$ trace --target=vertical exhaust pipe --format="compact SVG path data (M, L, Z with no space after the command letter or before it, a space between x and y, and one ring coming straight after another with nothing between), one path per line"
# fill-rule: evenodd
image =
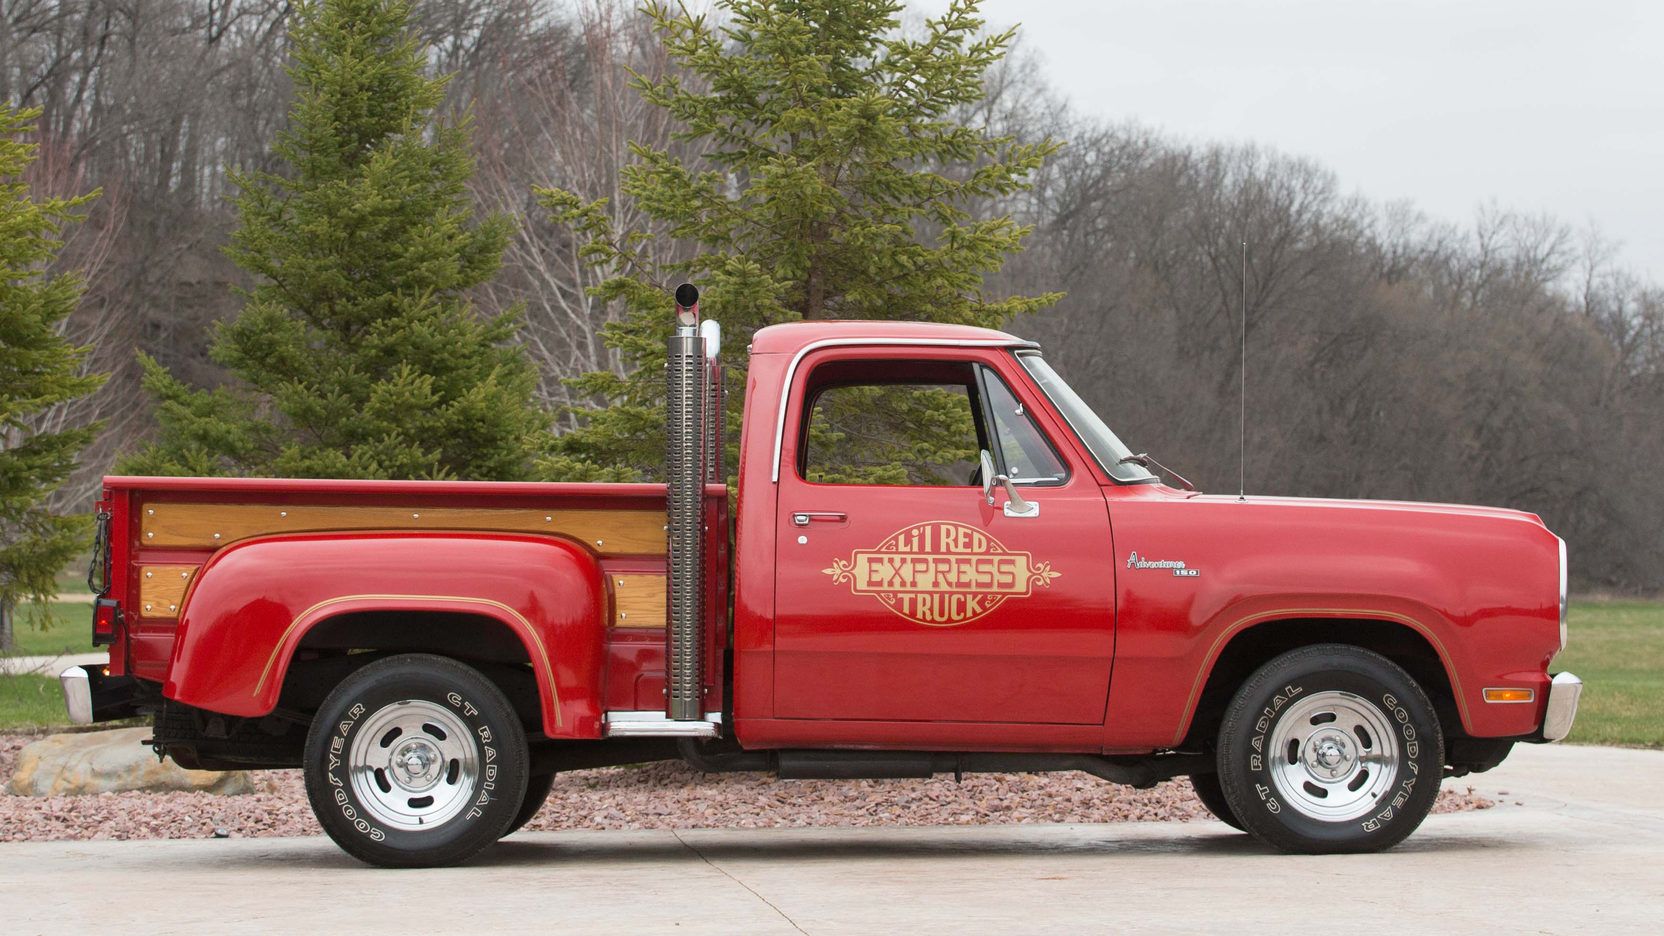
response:
M723 484L726 480L723 451L725 390L722 365L719 359L721 337L719 324L712 319L700 323L699 330L707 363L706 376L707 396L705 414L705 478L708 484Z
M698 289L684 282L675 292L677 327L667 346L666 465L667 495L667 604L669 619L666 632L667 676L667 717L676 720L703 720L703 493L708 445L705 426L707 365L698 328Z

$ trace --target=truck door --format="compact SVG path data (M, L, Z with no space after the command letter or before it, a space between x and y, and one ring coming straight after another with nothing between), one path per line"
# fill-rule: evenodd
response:
M1106 501L1089 471L1042 429L1025 383L1001 370L1011 363L1001 350L845 348L820 351L800 366L783 444L776 539L775 718L1004 723L1102 724L1113 648L1114 563ZM989 504L979 464L983 451L1034 508L1028 516L1013 511L998 485Z

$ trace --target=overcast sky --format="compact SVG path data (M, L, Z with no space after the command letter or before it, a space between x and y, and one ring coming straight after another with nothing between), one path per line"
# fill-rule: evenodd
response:
M993 27L1021 23L1022 44L1039 55L1051 80L1080 110L1117 119L1130 118L1193 141L1251 141L1317 160L1338 173L1343 189L1379 200L1409 199L1432 217L1465 222L1488 199L1508 208L1550 213L1579 227L1593 221L1607 237L1623 241L1622 263L1664 284L1664 0L1039 0L985 0L982 9Z

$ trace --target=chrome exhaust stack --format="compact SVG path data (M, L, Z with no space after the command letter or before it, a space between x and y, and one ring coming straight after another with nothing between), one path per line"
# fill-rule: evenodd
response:
M703 486L711 469L710 452L719 444L710 437L708 408L713 395L707 388L710 366L704 349L707 343L698 326L698 290L691 284L682 284L675 292L677 326L668 343L666 423L667 557L666 716L677 721L703 720L704 558Z

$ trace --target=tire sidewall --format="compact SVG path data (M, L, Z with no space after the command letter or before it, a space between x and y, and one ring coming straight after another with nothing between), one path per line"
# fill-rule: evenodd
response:
M1193 793L1206 809L1216 818L1238 831L1244 831L1241 822L1236 816L1235 812L1224 795L1220 780L1216 772L1189 776Z
M1435 711L1420 688L1402 670L1381 656L1356 648L1335 646L1296 651L1270 663L1244 684L1227 713L1218 751L1221 785L1236 814L1251 833L1283 849L1310 852L1373 851L1396 844L1416 828L1433 807L1442 779L1442 736ZM1378 709L1397 735L1398 763L1393 785L1379 796L1370 811L1354 819L1335 821L1306 816L1283 798L1272 779L1270 739L1295 702L1322 691L1346 691Z
M504 837L511 835L522 828L534 818L551 795L556 775L552 773L530 776L522 805L504 833Z
M307 790L314 812L327 833L346 851L370 863L388 866L428 866L461 861L498 839L515 817L524 798L527 781L527 753L524 728L500 691L475 670L446 658L406 654L373 663L344 680L320 707L308 737L305 769ZM418 699L446 708L467 727L480 769L467 805L454 816L433 828L416 831L386 827L360 800L352 786L348 752L372 715L389 705Z

